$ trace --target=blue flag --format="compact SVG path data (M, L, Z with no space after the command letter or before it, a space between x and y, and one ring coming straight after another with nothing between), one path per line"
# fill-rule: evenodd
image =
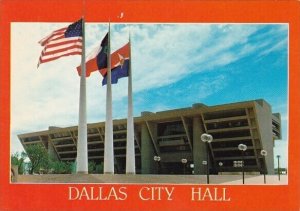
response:
M129 59L125 59L123 64L116 67L111 70L111 82L112 84L116 84L117 83L119 78L128 77L129 67ZM107 83L107 75L103 78L102 83L102 85L106 85Z
M113 53L111 55L111 61L112 65L111 74L111 82L112 84L116 84L117 83L119 78L128 77L129 69L129 65L130 61L129 59L130 47L129 42L122 47ZM107 83L107 69L104 69L100 70L100 72L103 76L102 85L106 85Z

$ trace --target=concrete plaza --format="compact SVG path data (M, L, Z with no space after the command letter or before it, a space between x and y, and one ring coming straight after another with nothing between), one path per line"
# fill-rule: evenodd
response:
M75 184L80 183L92 183L115 184L180 184L206 184L206 175L133 175L117 174L113 175L101 174L49 174L45 175L19 175L15 183L24 183L28 184L39 183L71 183ZM242 175L210 175L210 184L235 185L242 185ZM266 175L266 185L288 185L288 179L287 175L281 175L279 180L278 175ZM245 185L264 185L264 179L263 175L245 175Z

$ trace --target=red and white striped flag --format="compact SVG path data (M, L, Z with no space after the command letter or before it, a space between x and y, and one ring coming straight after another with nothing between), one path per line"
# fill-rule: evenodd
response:
M53 31L51 34L39 41L39 45L40 44L45 47L44 48L39 59L38 65L38 68L41 63L44 63L55 60L59 58L64 56L77 55L81 55L82 51L82 19L80 19L80 20L72 24L67 27Z

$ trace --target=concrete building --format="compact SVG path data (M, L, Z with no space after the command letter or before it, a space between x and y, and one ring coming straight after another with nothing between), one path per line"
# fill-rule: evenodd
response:
M265 100L258 100L211 106L207 106L203 104L195 104L191 107L158 112L142 112L141 117L134 117L135 140L136 172L143 174L206 174L206 166L202 163L206 158L207 152L205 143L200 138L203 133L207 133L213 135L213 140L209 147L209 158L210 172L216 174L220 172L241 172L240 168L234 167L233 162L244 159L245 171L274 174L274 161L273 148L275 139L281 139L280 113L273 114L270 106ZM45 147L53 158L63 161L75 161L77 150L77 140L78 126L64 128L52 127L45 131L22 134L18 136L25 149L28 145L39 143ZM124 173L126 160L126 118L113 121L113 129L115 169L115 173ZM88 124L88 159L98 163L103 162L104 148L104 132L105 122ZM242 143L248 146L243 156L237 146ZM268 154L265 158L259 153L262 149L267 150ZM154 156L159 156L161 161L154 161ZM186 159L186 164L182 163L182 159Z

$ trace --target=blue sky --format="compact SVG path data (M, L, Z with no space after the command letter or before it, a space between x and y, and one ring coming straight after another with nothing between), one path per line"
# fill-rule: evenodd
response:
M275 155L280 154L282 158L282 165L287 166L287 122L288 50L288 25L283 24L138 24L132 24L130 28L132 40L132 61L134 100L134 116L139 116L141 111L159 111L190 106L194 103L203 103L207 105L215 105L263 98L270 103L274 112L280 112L282 116L282 128L283 138L275 143ZM42 64L37 72L36 65L42 48L36 43L52 31L69 23L12 23L12 97L11 152L23 150L15 134L45 130L50 126L70 126L77 125L78 119L79 81L75 68L80 62L80 56L67 57L48 63ZM101 87L101 77L97 72L87 79L87 90L88 122L97 122L105 120L105 87ZM119 84L113 86L113 118L126 118L127 104L127 78L119 79ZM86 26L87 54L97 46L107 31L107 25L93 23ZM128 41L128 25L120 24L112 24L112 50L119 48ZM26 39L21 36L24 31L28 32Z

